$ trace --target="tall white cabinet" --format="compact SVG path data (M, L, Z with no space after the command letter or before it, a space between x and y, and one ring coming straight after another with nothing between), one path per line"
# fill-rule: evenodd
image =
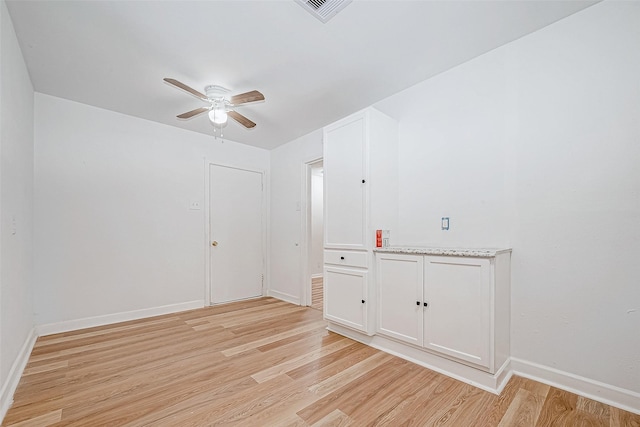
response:
M397 121L370 107L324 128L324 154L323 158L324 178L324 313L327 320L366 334L371 334L375 331L374 312L376 295L374 291L375 278L373 253L374 233L376 229L395 229L397 219L397 146L398 130Z

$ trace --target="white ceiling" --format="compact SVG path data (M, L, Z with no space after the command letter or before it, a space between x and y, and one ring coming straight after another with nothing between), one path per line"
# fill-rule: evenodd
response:
M430 77L587 7L596 1L435 0L425 1L387 0L356 0L325 25L292 0L262 1L46 1L7 1L35 91L210 135L214 130L204 115L185 121L176 120L175 115L203 106L202 102L162 82L164 77L174 78L200 91L208 84L224 85L236 94L256 89L265 94L266 100L237 110L258 124L250 131L232 121L224 130L224 138L270 150Z

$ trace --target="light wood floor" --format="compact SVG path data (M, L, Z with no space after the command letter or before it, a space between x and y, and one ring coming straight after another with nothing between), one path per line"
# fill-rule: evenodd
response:
M15 395L15 402L4 420L6 426L199 426L222 425L271 426L365 426L370 425L403 426L639 426L640 417L594 401L529 380L514 377L499 397L327 331L320 311L265 298L39 338Z
M323 311L323 277L312 278L312 303L311 307Z

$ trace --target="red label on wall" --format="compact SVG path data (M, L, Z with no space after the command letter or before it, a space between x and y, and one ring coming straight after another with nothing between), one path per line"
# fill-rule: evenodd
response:
M382 246L382 230L376 230L376 247L381 248Z

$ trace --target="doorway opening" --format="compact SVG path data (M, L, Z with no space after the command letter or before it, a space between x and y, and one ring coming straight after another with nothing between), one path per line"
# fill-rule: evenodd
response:
M324 209L323 202L324 198L323 181L323 162L321 158L304 163L304 193L303 198L305 207L303 222L304 226L303 267L303 288L302 292L303 298L303 304L322 311L323 307L323 263L324 219L323 215Z

